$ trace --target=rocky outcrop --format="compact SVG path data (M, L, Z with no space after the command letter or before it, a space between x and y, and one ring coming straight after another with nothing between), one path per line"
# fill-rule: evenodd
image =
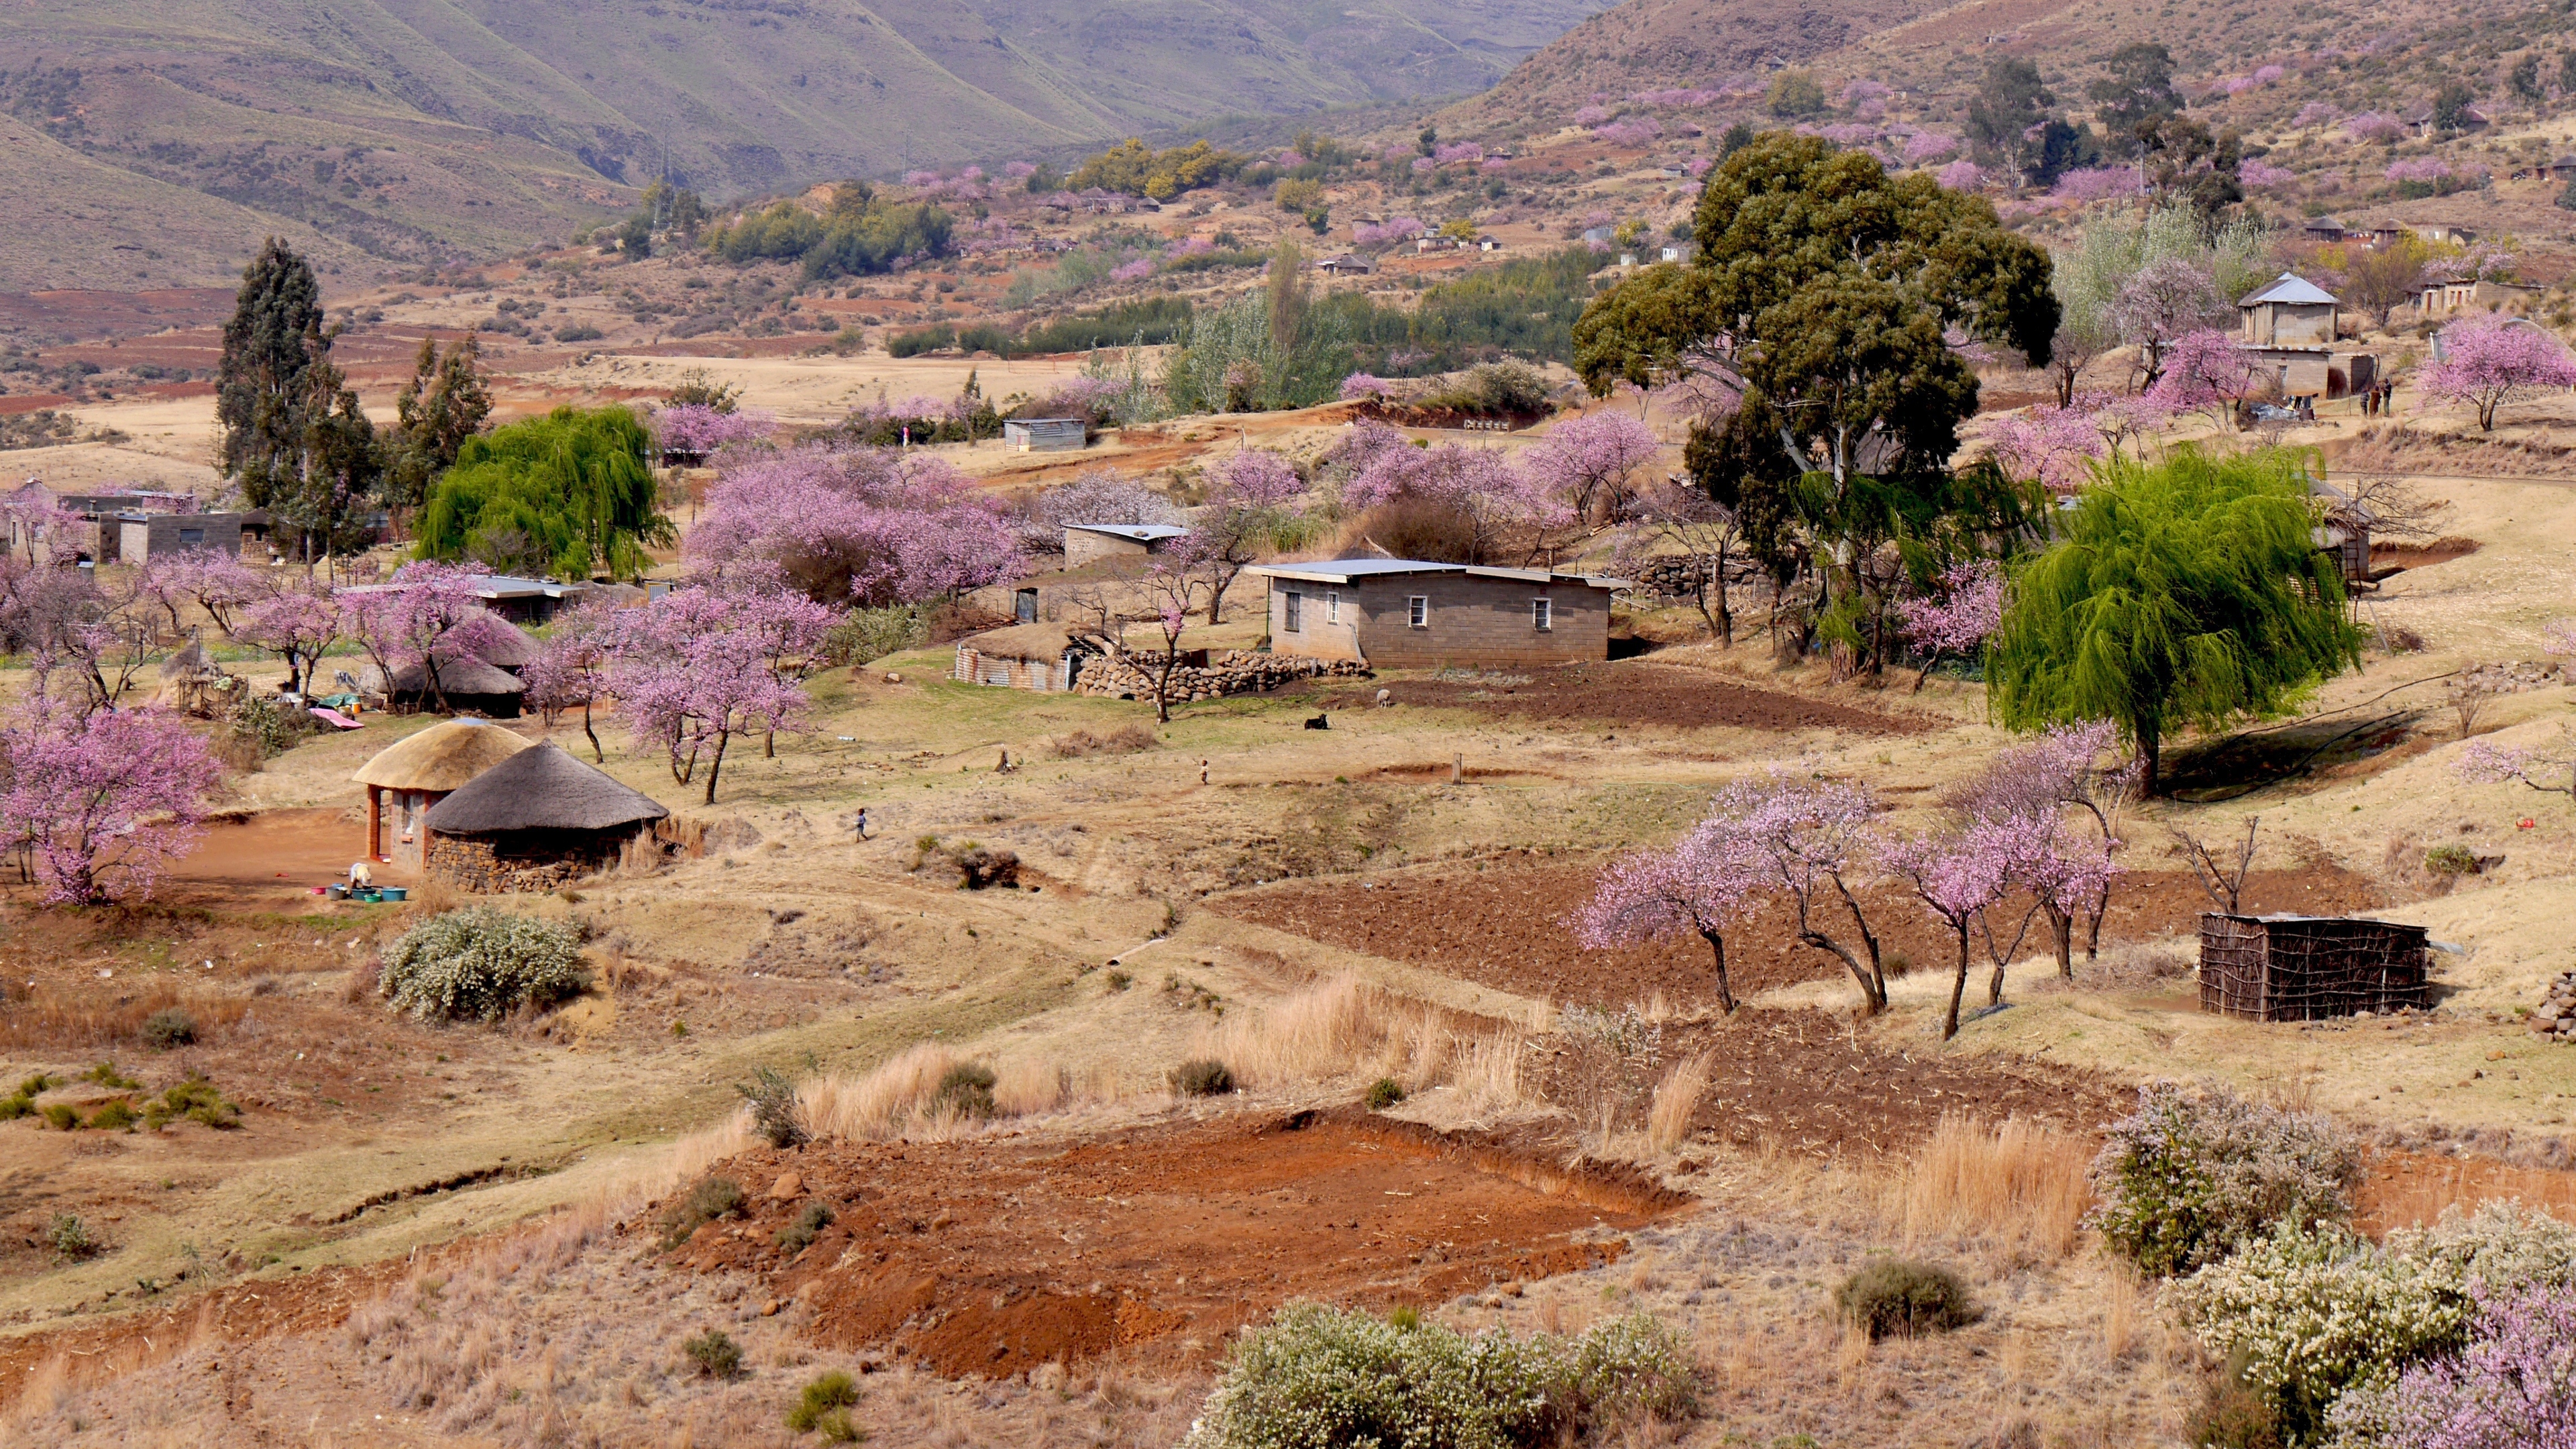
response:
M2568 1041L2576 1041L2576 970L2559 974L2544 994L2543 1002L2529 1017L2529 1027L2533 1032Z
M1170 684L1172 703L1206 700L1230 695L1265 691L1301 680L1337 677L1367 677L1372 672L1362 662L1247 651L1229 651L1210 656L1206 665L1182 665L1174 670ZM1076 692L1123 698L1152 698L1160 672L1160 661L1148 653L1093 658L1084 664L1076 679Z

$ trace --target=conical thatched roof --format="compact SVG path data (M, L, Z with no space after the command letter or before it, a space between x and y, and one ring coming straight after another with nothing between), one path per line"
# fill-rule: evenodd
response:
M490 616L501 629L492 633L478 652L483 662L510 671L522 669L535 660L541 647L534 637L494 615ZM441 654L442 677L449 667L449 655Z
M512 730L480 720L456 719L433 725L380 752L351 777L357 782L391 789L453 791L529 747L530 742Z
M438 665L440 692L449 696L521 695L525 687L517 677L479 660L442 657ZM398 695L430 693L427 671L422 663L414 663L395 672L390 683L391 692Z
M449 834L479 834L526 830L598 830L663 818L668 809L549 742L511 756L433 806L424 818L430 829Z
M189 642L171 654L160 666L158 677L163 682L207 676L220 673L200 638L192 634Z

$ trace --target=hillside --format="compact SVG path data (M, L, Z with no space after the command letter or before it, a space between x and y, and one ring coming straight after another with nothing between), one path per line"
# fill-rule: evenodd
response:
M903 4L585 0L224 0L181 8L156 0L34 0L0 15L0 45L21 63L0 70L0 110L57 144L10 146L0 168L14 194L53 193L56 173L118 214L226 217L217 257L171 250L158 280L219 281L262 230L314 231L388 262L500 253L624 208L635 186L667 169L716 199L837 176L1070 147L1235 112L1294 112L1483 88L1589 8L1515 0L1402 0L1361 13L1296 0L1043 3L1039 0L908 0ZM98 232L78 226L20 240L0 260L0 289L133 278L96 260Z

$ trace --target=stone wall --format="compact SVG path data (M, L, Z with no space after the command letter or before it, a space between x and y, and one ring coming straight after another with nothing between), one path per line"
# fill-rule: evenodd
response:
M427 872L474 894L541 893L553 891L617 863L626 837L618 832L551 832L497 842L494 838L457 836L427 831Z
M1171 702L1179 703L1268 690L1290 682L1321 677L1364 677L1370 672L1364 663L1347 660L1326 660L1287 654L1229 651L1211 657L1204 667L1184 665L1174 669ZM1076 692L1115 697L1152 698L1161 664L1154 655L1138 653L1120 657L1088 659L1076 678Z

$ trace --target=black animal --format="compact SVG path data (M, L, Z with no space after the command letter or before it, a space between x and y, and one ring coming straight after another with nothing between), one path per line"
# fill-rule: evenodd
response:
M1316 716L1304 721L1304 728L1308 730L1324 730L1329 729L1328 715L1320 713Z

